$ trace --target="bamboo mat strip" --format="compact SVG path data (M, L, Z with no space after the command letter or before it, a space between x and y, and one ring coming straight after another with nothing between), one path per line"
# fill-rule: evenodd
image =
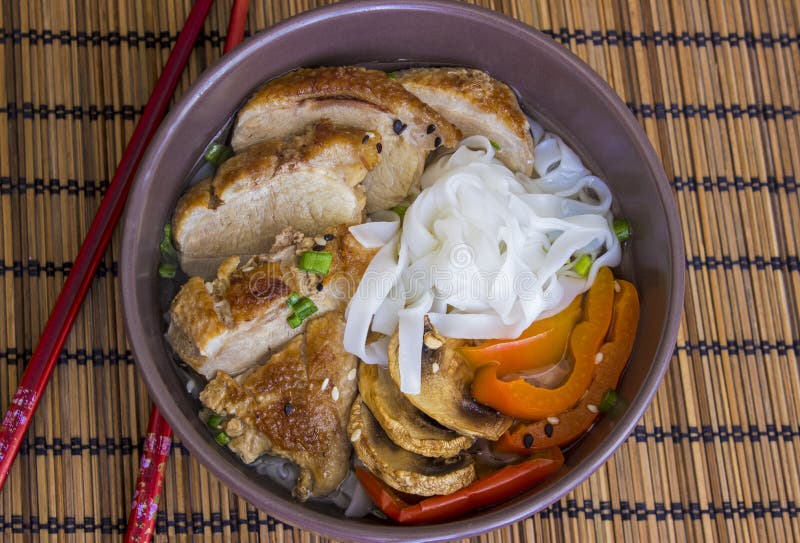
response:
M608 81L639 120L663 162L678 202L686 248L687 298L672 365L652 405L618 452L580 487L548 509L514 525L473 539L482 543L530 541L799 541L800 370L798 366L800 293L798 174L800 170L800 6L791 0L671 1L486 0L475 3L503 12L541 30L579 56ZM4 2L0 8L0 260L0 405L6 405L123 149L189 9L191 1L61 0L50 2ZM115 237L65 348L25 444L0 497L0 538L4 541L115 541L123 533L150 402L135 369L122 324L118 283L119 238ZM177 443L170 458L157 525L158 541L322 542L329 539L288 526L251 506L221 485ZM178 88L179 94L220 56L231 0L217 1ZM252 1L249 28L251 33L323 3L312 0Z

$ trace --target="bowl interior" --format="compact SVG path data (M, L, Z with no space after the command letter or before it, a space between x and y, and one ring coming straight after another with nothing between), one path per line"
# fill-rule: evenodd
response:
M499 14L456 3L432 1L407 3L352 2L319 9L287 21L251 39L223 59L196 82L165 119L139 169L126 212L121 266L125 321L139 367L155 402L188 449L235 492L280 519L312 530L339 537L369 540L432 540L469 536L522 518L554 502L598 467L627 436L651 399L671 358L683 297L683 248L675 206L667 180L645 135L613 91L575 57L548 38ZM635 276L642 308L637 342L618 391L630 404L618 419L602 418L593 430L566 454L566 464L558 476L510 502L457 521L426 527L397 527L373 518L346 519L330 506L295 503L286 491L241 463L236 456L218 447L197 416L197 409L172 363L163 336L166 327L160 310L157 272L160 234L199 154L250 93L263 82L298 66L411 62L428 64L472 66L487 71L516 90L526 111L565 139L612 189L618 211L633 222L634 236L622 267L624 275Z

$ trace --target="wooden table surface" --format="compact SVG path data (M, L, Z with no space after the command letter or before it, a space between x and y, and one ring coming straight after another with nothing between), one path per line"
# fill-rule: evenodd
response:
M481 536L475 541L799 541L800 382L797 357L800 286L797 232L800 216L796 176L800 169L800 6L796 0L669 1L485 0L478 3L540 29L588 63L619 93L646 131L663 162L679 207L686 246L687 292L683 320L670 369L652 405L618 452L582 485L548 509L514 525ZM42 0L3 2L0 11L0 403L5 408L143 106L190 7L190 0ZM115 237L67 343L10 478L0 495L0 538L5 541L117 541L124 530L149 408L149 397L137 373L121 320L118 274L119 242ZM170 459L157 527L157 541L313 541L326 539L278 521L232 494L177 444ZM231 0L217 1L179 87L179 94L220 56ZM320 4L313 0L251 0L250 33Z

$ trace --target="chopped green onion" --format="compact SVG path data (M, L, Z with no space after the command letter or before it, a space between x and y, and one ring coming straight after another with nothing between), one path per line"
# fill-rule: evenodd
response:
M607 413L611 411L617 404L619 398L617 392L609 387L605 392L598 408L601 413Z
M220 429L221 424L224 420L223 416L215 413L214 413L209 416L207 422L207 426L212 429Z
M311 299L306 297L307 298L303 298L292 307L295 315L299 316L303 320L318 310L317 306L314 303Z
M302 320L304 320L319 310L318 309L314 304L313 306L299 312L297 312L294 314Z
M391 208L391 211L395 212L400 218L402 222L402 220L408 208L408 206L404 205L398 205Z
M287 303L290 307L294 308L293 307L301 298L301 297L298 293L294 292L292 292L287 299Z
M296 328L301 325L303 321L311 315L318 311L318 308L311 299L307 297L303 297L292 305L293 314L286 319L291 328Z
M162 256L170 258L177 259L178 255L172 243L171 226L169 223L164 225L163 230L163 235L159 247Z
M159 276L163 278L170 279L174 278L176 274L177 270L177 264L170 262L164 262L159 264L158 271Z
M294 329L298 327L302 324L303 320L303 319L298 316L297 314L293 314L287 318L287 321L290 327L290 328Z
M215 435L215 441L222 446L226 446L231 440L230 436L223 431L221 431Z
M501 147L498 143L493 140L489 139L489 141L492 147L496 150L500 150L501 148Z
M575 262L573 266L573 271L581 277L586 277L590 271L593 261L592 257L585 254L580 257Z
M224 162L233 155L233 150L229 147L223 144L214 141L209 147L204 155L205 159L216 166L220 166Z
M330 270L332 259L332 253L325 251L310 251L302 254L299 263L299 268L302 270L313 272L320 275L326 275Z
M397 74L394 72L387 72L387 77L391 79L395 79L397 78Z
M619 241L622 242L627 241L631 236L630 222L626 219L615 219L613 222L613 226L614 232Z

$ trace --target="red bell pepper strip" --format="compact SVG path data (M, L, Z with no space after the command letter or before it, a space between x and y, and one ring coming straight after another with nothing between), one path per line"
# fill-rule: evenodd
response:
M501 377L517 372L534 369L556 364L562 359L565 353L569 336L581 314L581 297L577 296L569 306L557 314L547 318L536 321L521 334L519 338L511 340L491 340L474 347L463 347L458 350L470 363L474 369L493 361L498 362L497 375Z
M555 424L542 420L528 424L521 424L504 434L495 445L497 451L523 453L529 451L563 445L572 441L586 432L598 416L597 412L588 406L600 406L604 396L609 389L614 389L631 353L636 335L640 309L637 291L631 283L618 279L619 291L615 297L612 321L607 340L599 350L602 357L599 363L595 364L594 376L586 395L572 408L557 415L559 423Z
M567 380L555 389L533 386L521 378L508 382L498 379L498 363L486 364L477 370L472 386L473 397L479 402L494 408L503 413L524 420L539 420L564 411L575 405L590 385L593 376L596 356L603 342L610 323L614 296L614 279L610 270L605 267L600 269L593 284L584 297L584 319L573 329L569 342L569 355L575 363Z
M495 504L518 495L555 472L563 465L564 459L559 447L537 452L535 456L516 464L506 466L460 490L447 495L428 497L416 503L411 502L366 469L360 466L356 467L356 474L364 489L376 505L389 517L402 524L416 524L449 520L478 508Z

